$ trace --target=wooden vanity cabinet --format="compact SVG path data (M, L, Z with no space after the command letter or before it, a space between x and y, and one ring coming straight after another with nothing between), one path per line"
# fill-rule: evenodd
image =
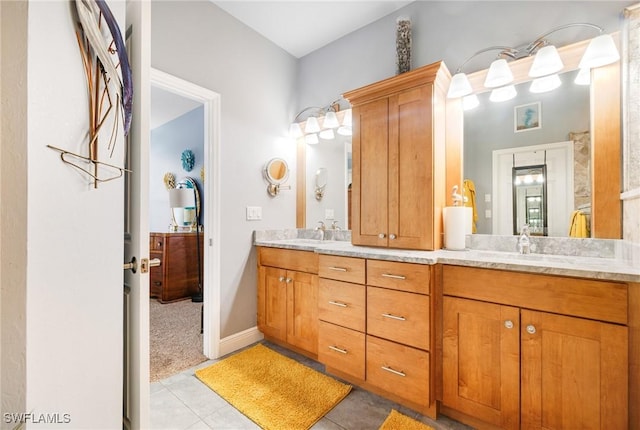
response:
M446 145L460 145L460 141L447 143L445 130L452 121L446 117L446 96L450 75L444 63L438 62L343 94L352 105L353 135L352 230L352 243L358 245L431 250L441 248L442 219L441 210L445 204L446 172L459 172L460 159L450 155L460 151L449 152L448 159ZM461 182L459 177L454 183Z
M320 284L319 305L320 328L318 358L326 366L326 370L351 382L429 416L435 417L436 411L432 385L434 371L430 355L433 348L431 332L431 266L409 263L383 261L325 255L319 255Z
M627 284L444 265L442 272L443 303L442 362L442 409L443 413L479 428L530 429L535 428L628 429L628 359Z
M196 238L196 232L186 232L166 233L152 232L149 237L150 253L150 259L158 258L161 262L160 266L150 268L150 297L157 298L162 304L186 299L198 293L198 272ZM201 263L202 265L203 250L202 235L200 235Z
M293 347L293 349L315 358L317 357L318 337L318 257L314 252L263 247L258 247L258 327L267 339Z

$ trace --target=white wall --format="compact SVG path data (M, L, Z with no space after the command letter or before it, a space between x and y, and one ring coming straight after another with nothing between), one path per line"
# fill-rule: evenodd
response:
M257 292L256 258L252 242L253 230L295 227L295 145L287 136L289 122L296 113L294 101L296 77L296 59L209 2L187 2L163 1L152 3L152 63L153 67L221 94L221 149L220 153L221 173L221 269L221 338L256 326ZM289 182L293 186L291 190L283 190L275 199L269 196L261 173L264 163L275 156L284 158L292 169ZM262 206L262 221L245 221L246 206Z
M121 426L122 396L122 290L123 179L110 182L93 189L85 176L61 162L59 154L44 145L48 144L87 155L86 137L88 122L86 83L69 2L58 1L13 3L3 5L3 43L23 48L22 52L3 52L3 89L17 54L19 74L10 79L18 81L18 88L3 93L3 121L11 122L11 131L3 127L2 216L3 277L2 281L3 413L58 414L57 419L68 423L54 425L58 428L116 428ZM104 147L99 154L102 160L122 165L124 142L119 138L113 159L109 160ZM115 16L124 23L125 2L109 2ZM20 56L27 52L27 70ZM4 427L14 426L3 422Z

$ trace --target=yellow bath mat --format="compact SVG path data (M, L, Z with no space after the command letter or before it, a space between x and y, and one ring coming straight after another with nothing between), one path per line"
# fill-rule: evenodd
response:
M349 394L351 387L284 356L263 345L259 344L195 372L198 378L237 409L265 430L275 430L308 429Z
M380 430L434 430L433 428L423 423L417 421L407 416L402 414L395 410L391 410L390 414L388 416L379 429Z

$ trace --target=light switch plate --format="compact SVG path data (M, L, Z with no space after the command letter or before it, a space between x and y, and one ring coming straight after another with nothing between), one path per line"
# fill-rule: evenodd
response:
M484 201L488 203L491 202L491 194L485 194L484 197Z
M246 209L246 220L261 220L262 218L262 208L257 206L247 206Z
M492 218L492 211L488 209L486 209L485 212L485 218L490 219L488 218Z
M329 220L333 220L334 218L334 209L325 209L325 219Z

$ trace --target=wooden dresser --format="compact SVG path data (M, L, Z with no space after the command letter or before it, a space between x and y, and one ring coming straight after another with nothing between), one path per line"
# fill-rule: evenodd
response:
M160 266L150 268L150 297L155 297L162 303L166 303L186 299L198 292L198 272L196 238L196 232L162 233L152 232L150 236L150 259L157 258L161 261ZM202 239L203 235L200 234L201 263L203 254Z

